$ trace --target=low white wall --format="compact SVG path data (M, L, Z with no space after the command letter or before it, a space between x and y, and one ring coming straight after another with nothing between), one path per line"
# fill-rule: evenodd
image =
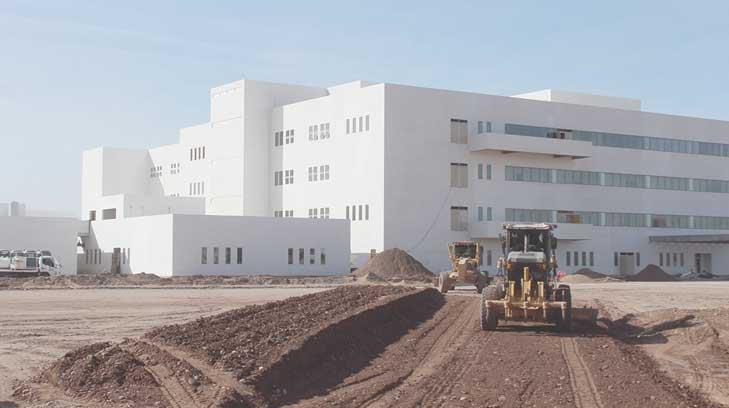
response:
M79 270L84 273L109 272L111 267L111 255L114 248L120 248L129 254L129 262L121 265L121 273L153 273L160 276L187 275L320 275L345 274L349 273L350 251L349 222L345 220L228 216L170 214L91 222L91 233L85 240L87 254L80 256ZM288 248L293 248L294 254L293 264L288 263ZM207 264L202 264L202 247L207 248ZM242 264L237 264L237 248L242 248ZM304 264L299 263L299 249L304 249ZM226 248L230 248L231 254L230 263L226 263ZM218 248L218 264L214 260L214 248ZM92 254L96 250L101 251L95 262ZM313 248L315 253L314 263L311 262L310 252ZM321 262L322 248L325 254L325 264Z
M323 219L256 217L175 215L174 230L174 275L181 275L306 275L329 275L349 273L350 249L350 237L349 220ZM238 247L243 248L243 264L237 264L236 251ZM231 263L226 265L225 252L226 248L231 248ZM213 252L215 247L219 248L219 263L215 265ZM201 263L203 247L207 248L207 264ZM288 249L293 248L293 264L288 263ZM304 264L299 263L299 249L304 249ZM321 264L321 252L323 248L326 256L326 264ZM314 249L314 263L311 264L310 249Z
M72 218L19 217L0 217L0 249L17 250L31 249L36 250L49 250L59 261L62 265L62 274L76 274L77 268L77 236L80 230L84 227L83 222Z

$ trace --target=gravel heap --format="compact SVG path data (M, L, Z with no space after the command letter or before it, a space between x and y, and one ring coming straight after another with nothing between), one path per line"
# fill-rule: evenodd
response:
M398 248L394 248L383 251L370 259L360 268L355 271L354 275L358 277L366 277L370 274L373 274L379 278L389 281L403 280L408 281L412 281L433 282L434 274L430 271L421 263L406 252Z
M676 281L677 279L673 276L669 274L659 267L651 263L638 273L632 276L628 276L627 280L631 281L650 282L663 282Z

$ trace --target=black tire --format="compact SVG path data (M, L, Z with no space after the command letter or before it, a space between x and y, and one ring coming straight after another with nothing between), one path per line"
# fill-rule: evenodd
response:
M481 298L480 311L480 324L481 330L488 331L495 330L498 324L498 320L496 315L487 305L487 301L492 300L497 300L496 298L497 294L495 286L491 285L483 289Z
M445 294L450 288L449 275L448 277L449 273L450 272L444 271L440 273L438 281L438 288L440 292L441 293Z
M571 290L569 286L561 283L558 287L562 295L560 300L567 303L567 307L565 312L565 316L563 317L561 312L558 313L557 322L557 327L560 332L571 332L572 328L572 309L571 294Z
M484 288L488 285L488 279L484 274L480 273L478 273L475 284L477 292L477 293L481 294L482 293Z

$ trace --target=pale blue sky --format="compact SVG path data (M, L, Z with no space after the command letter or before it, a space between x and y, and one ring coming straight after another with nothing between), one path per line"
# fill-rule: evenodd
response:
M630 97L643 99L644 110L729 120L729 1L472 1L329 1L254 2L236 1L29 1L1 0L0 5L0 141L2 145L0 202L12 200L26 201L30 207L79 213L81 151L100 145L141 148L176 142L178 128L208 120L208 88L243 78L325 86L360 79L508 95L546 88L555 88Z

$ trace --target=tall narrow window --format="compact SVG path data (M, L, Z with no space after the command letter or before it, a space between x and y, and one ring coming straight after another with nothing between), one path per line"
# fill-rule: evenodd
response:
M326 255L325 250L326 249L322 248L320 250L320 263L321 265L325 265L326 263Z
M566 266L571 266L571 254L568 250L565 254L566 258L565 260Z
M350 207L348 206L346 206L346 219L350 220Z
M368 131L370 130L370 117L371 116L367 115L365 117L365 130Z
M488 133L492 132L492 123L489 121L487 121L486 124L486 132Z
M202 148L202 159L205 159L206 155L206 148L204 145Z
M225 263L227 264L231 264L231 249L230 247L226 247L225 250Z
M466 163L451 163L450 165L451 187L455 187L464 188L468 187L468 167Z
M365 205L365 220L369 220L369 205L367 205L369 204Z
M451 230L456 231L466 231L468 227L468 222L467 218L468 216L468 212L467 207L451 207Z
M239 247L237 249L237 264L242 264L243 258L243 248Z
M356 133L358 132L357 127L357 119L358 118L354 117L352 119L352 129L353 127L352 133ZM361 131L361 128L358 130Z
M662 251L660 254L659 252L659 266L664 266L663 255Z
M451 125L450 132L450 138L452 143L463 144L468 144L468 123L466 120L456 119L451 119L450 124Z
M487 266L491 266L492 264L492 252L491 250L487 250Z
M684 267L684 253L680 253L680 266L683 267Z
M288 248L288 263L289 265L293 264L294 260L294 248Z
M636 252L636 266L640 266L641 265L640 258L640 252Z
M480 134L484 132L483 121L478 121L478 127L477 125L478 130L478 134Z
M574 260L574 264L575 266L579 266L579 255L577 251L574 251L573 256Z
M488 163L486 171L486 176L487 180L491 180L492 178L492 165Z
M479 206L477 208L477 220L480 221L478 222L483 221L483 207Z
M614 252L614 266L618 266L618 252Z
M359 205L359 220L362 220L363 217L363 213L362 209L363 211L362 205Z
M363 118L361 115L359 118L359 128L361 132L364 129L363 124Z
M350 119L346 119L346 134L350 134Z
M587 256L586 252L583 252L581 253L582 257L582 264L583 266L587 265Z
M591 251L589 254L590 264L590 266L594 266L594 252Z
M207 247L202 247L201 260L201 264L207 264Z
M213 250L213 260L214 264L219 264L219 249L218 247L214 247Z
M477 166L477 178L479 179L483 179L483 164L479 163Z
M356 206L354 205L351 206L352 210L352 218L351 218L353 221L357 219L356 210Z
M303 265L304 263L304 257L305 251L304 253L304 248L299 248L299 264Z
M316 260L316 255L315 250L314 248L310 248L310 262L308 262L312 265L315 264Z

